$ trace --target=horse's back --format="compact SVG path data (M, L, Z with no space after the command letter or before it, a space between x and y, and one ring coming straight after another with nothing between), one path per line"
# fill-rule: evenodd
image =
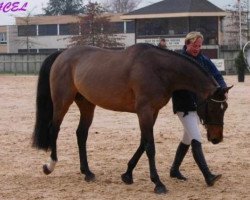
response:
M81 47L76 47L69 49L62 53L53 66L53 70L51 75L53 79L60 81L60 83L56 83L56 85L61 85L65 92L67 87L76 92L76 91L80 93L91 102L102 107L115 110L133 111L134 107L133 105L134 99L133 92L130 83L130 76L133 65L133 60L136 55L130 50L108 50L94 47L85 46ZM110 100L112 97L112 105L111 107Z

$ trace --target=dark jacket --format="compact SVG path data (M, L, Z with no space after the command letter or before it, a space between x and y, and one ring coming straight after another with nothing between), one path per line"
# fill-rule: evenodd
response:
M186 90L179 90L174 92L173 91L172 99L173 105L173 109L174 113L179 112L184 112L184 115L188 114L188 111L196 111L197 107L197 98L196 94L190 91ZM207 69L215 79L222 88L228 87L227 86L221 74L216 67L209 58L208 58L200 53L197 57L193 57L186 52L186 46L184 46L182 53L190 57L191 57L200 63L203 67Z

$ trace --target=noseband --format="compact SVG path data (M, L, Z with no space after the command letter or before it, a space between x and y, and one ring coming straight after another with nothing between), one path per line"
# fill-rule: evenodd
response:
M200 119L200 120L202 124L203 125L216 125L223 126L224 124L223 118L221 119L223 120L221 120L217 122L218 121L213 121L213 119L209 119L208 116L208 107L209 101L215 103L220 103L221 105L222 110L223 108L223 103L227 101L227 98L226 98L223 100L218 100L211 98L204 101L204 102L199 105L200 106L204 104L205 104L205 108L204 119L200 116L199 115Z
M223 100L221 100L209 99L212 101L218 103L223 103L227 101L227 98Z

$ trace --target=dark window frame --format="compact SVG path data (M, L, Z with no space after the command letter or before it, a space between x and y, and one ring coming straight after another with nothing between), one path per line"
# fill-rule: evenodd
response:
M135 33L135 21L127 21L126 24L126 33Z
M110 22L112 23L113 31L114 34L123 34L124 32L124 22Z
M38 49L39 53L44 53L45 54L49 53L50 54L55 52L59 50L56 48L50 48L52 49L46 48L48 49L45 48L43 49Z
M5 32L0 32L0 44L7 44L7 33Z
M26 36L36 36L37 34L37 29L36 27L38 26L34 25L18 25L17 30L18 28L18 35L19 37Z
M198 31L202 33L204 37L204 40L203 45L217 45L218 43L218 18L216 17L194 17L189 19L190 29L190 31Z
M38 25L38 36L55 36L59 33L58 32L57 24L40 24L42 25Z
M26 49L18 49L18 53L23 54L21 53L27 54L28 52L28 50ZM37 49L29 49L29 53L37 53Z
M185 37L185 36L189 31L189 29L188 18L155 18L151 19L140 19L136 21L136 34L138 38L151 37L157 37L161 36L170 37Z
M59 35L79 35L80 30L79 29L79 24L76 24L71 23L67 24L59 24Z

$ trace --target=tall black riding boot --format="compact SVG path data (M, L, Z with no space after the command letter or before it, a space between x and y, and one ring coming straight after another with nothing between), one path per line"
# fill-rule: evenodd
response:
M221 175L215 175L211 173L208 167L205 159L203 153L202 149L201 144L200 142L196 140L192 140L191 144L192 148L193 157L201 171L202 172L206 182L208 186L213 186L215 182L221 178Z
M187 145L181 142L180 143L177 149L174 161L171 168L170 173L170 177L175 178L182 180L186 180L187 178L182 175L179 170L179 168L185 156L188 151L190 145Z

